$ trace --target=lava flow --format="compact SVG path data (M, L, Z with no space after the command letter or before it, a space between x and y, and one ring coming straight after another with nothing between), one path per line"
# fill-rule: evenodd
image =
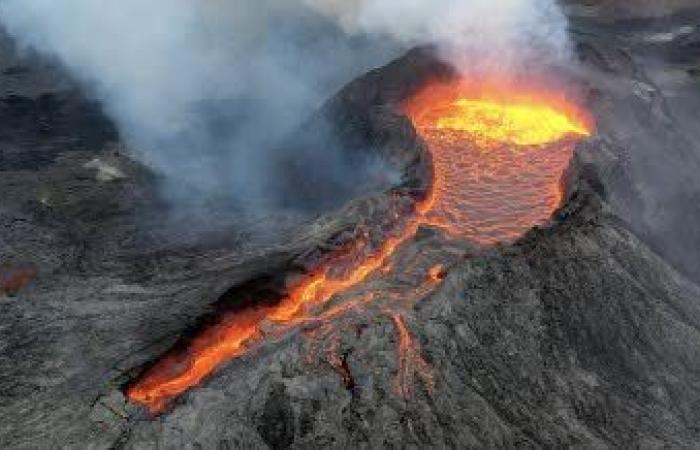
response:
M378 249L369 245L366 239L359 238L342 251L331 255L314 271L292 285L288 293L275 303L263 302L224 317L190 341L185 351L172 351L144 373L126 392L130 399L157 414L174 398L200 383L223 363L248 353L265 339L268 329L284 330L312 321L328 323L345 311L343 304L323 313L323 307L337 295L363 282L376 271L388 277L388 260L401 244L411 239L420 224L442 227L451 235L482 245L514 240L532 227L546 221L561 202L560 178L570 159L574 142L590 134L591 126L583 113L571 103L534 90L526 91L500 87L478 88L463 82L430 85L406 103L405 110L428 145L433 160L434 182L429 196L417 204L413 215L405 219ZM401 378L409 378L407 364L424 363L418 354L413 354L410 335L402 318L393 314L392 319L400 332ZM426 277L432 285L439 285L445 270L439 265L431 268ZM351 307L377 301L378 295L369 295ZM428 370L423 368L417 373L427 374Z
M415 232L415 225L409 224L399 236L387 238L380 248L365 256L367 243L363 238L351 243L349 250L345 249L298 283L274 306L254 305L223 318L216 324L207 328L191 342L185 352L173 352L156 363L134 384L127 389L127 394L130 399L146 407L154 414L163 410L171 400L199 383L223 363L246 353L264 338L266 324L283 328L303 324L314 320L331 319L341 314L346 308L337 307L322 314L313 315L315 309L325 304L334 296L360 283L376 270L382 268L398 246ZM333 273L339 266L345 268L338 274Z

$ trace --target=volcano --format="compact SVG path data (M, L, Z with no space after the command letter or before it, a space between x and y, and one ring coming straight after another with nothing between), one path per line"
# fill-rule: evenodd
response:
M129 157L93 104L78 99L75 90L35 102L27 92L0 105L0 115L20 115L16 105L25 103L23 124L40 112L48 130L22 129L23 138L12 142L12 158L0 159L0 184L8 195L0 213L2 259L12 262L0 276L13 297L0 297L9 320L0 323L1 446L10 448L55 446L253 448L382 447L693 447L699 439L700 293L690 256L669 244L671 234L693 243L693 176L699 168L692 120L680 119L697 81L687 66L669 68L638 57L651 51L637 35L619 37L619 24L600 25L585 18L571 22L579 64L575 68L541 67L526 73L473 74L457 71L430 48L418 48L351 81L285 140L297 160L279 184L298 188L305 202L324 189L322 178L300 177L297 168L313 166L313 156L328 148L324 133L331 132L351 162L358 152L391 171L391 187L358 189L359 196L313 216L296 217L284 210L252 218L247 226L223 207L209 210L210 230L193 240L181 230L176 245L137 230L158 228L163 221L153 174ZM273 242L256 242L251 236L270 223L288 224ZM86 138L65 136L71 114L86 120ZM95 157L124 176L107 182L95 173ZM74 143L84 141L105 145L97 156ZM658 182L671 187L678 176L684 181L682 191L658 190ZM34 147L41 148L39 161L28 160ZM34 254L36 266L20 264Z
M283 333L291 327L312 323L334 327L326 322L341 315L334 309L330 314L323 309L338 295L358 287L377 272L390 271L389 262L399 247L414 239L419 226L433 226L446 229L449 234L481 246L513 242L534 226L544 224L561 204L563 197L560 181L572 155L572 147L576 140L590 135L591 131L581 118L585 115L573 104L563 101L558 105L533 92L520 92L511 96L503 88L491 94L501 100L489 100L489 93L482 93L483 98L470 100L466 82L457 81L423 89L407 100L404 108L421 136L426 140L428 156L432 163L426 196L406 199L416 201L410 210L400 210L396 204L390 204L389 212L397 221L386 236L379 236L380 242L373 246L367 232L349 241L338 251L326 256L310 273L301 275L298 280L286 283L278 299L248 297L247 306L228 313L150 368L125 392L131 400L148 408L151 413L160 413L172 399L200 383L224 363L247 354L265 340L265 335ZM402 367L406 365L413 347L402 315L395 313L391 317L401 335L399 349ZM382 292L369 292L358 306L355 298L336 307L346 311L367 305L375 300L381 303ZM419 300L414 292L397 294L389 300L402 304L412 304ZM429 284L437 284L435 274L424 276ZM402 381L398 391L405 393L410 389ZM418 373L424 374L428 371L423 366Z

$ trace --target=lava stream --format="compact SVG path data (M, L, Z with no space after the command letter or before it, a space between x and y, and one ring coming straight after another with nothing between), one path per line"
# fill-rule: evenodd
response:
M155 413L161 412L171 400L200 383L223 363L246 354L264 339L266 330L292 327L315 321L328 323L351 308L365 307L378 296L372 295L334 307L325 313L321 310L334 296L360 284L380 268L382 276L390 276L389 260L399 246L411 238L420 225L440 226L455 236L483 245L516 239L532 227L546 221L561 202L560 177L570 159L574 142L590 134L591 127L576 105L561 99L554 99L537 91L519 92L504 88L475 90L466 84L458 82L429 86L406 104L406 111L427 143L433 158L434 182L429 197L417 204L415 213L376 250L367 252L367 243L359 239L337 255L330 255L326 262L293 286L276 304L253 305L241 311L223 317L192 340L185 351L174 351L162 358L126 389L127 397ZM432 383L429 369L416 349L402 316L396 313L391 316L400 336L400 370L397 390L408 395L411 377L417 373L427 385ZM438 265L428 272L429 286L435 286L444 276L444 269ZM343 374L346 369L338 359L335 364Z
M361 283L374 271L383 267L399 245L415 233L417 223L412 220L399 236L388 238L379 249L340 276L334 277L329 275L334 266L336 259L305 278L274 306L253 306L224 318L195 337L185 352L175 352L162 358L126 391L127 396L133 401L145 407L154 414L161 412L171 400L197 385L223 363L247 353L255 343L263 338L265 322L284 327L302 324L314 320L313 309L327 303L333 296ZM336 307L319 318L336 316L345 309L341 307ZM366 246L362 240L354 243L351 253L357 253Z

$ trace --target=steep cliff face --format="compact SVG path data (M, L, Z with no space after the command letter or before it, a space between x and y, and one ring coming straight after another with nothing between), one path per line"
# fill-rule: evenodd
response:
M138 448L146 446L224 448L569 446L651 446L694 447L700 438L700 289L691 282L694 255L687 256L698 229L689 225L700 216L677 197L691 195L698 154L690 124L682 113L689 106L676 98L698 82L686 68L653 65L633 48L611 28L606 30L573 23L590 103L599 123L598 135L579 147L565 178L567 200L548 225L533 230L513 244L481 252L466 242L451 240L439 230L425 227L396 252L392 275L370 277L346 297L373 293L390 298L393 292L411 290L421 300L399 318L390 311L352 311L333 322L338 333L311 326L268 340L255 351L226 365L203 384L181 397L156 419L125 398L122 388L136 377L142 366L157 359L196 323L224 291L328 249L331 241L361 221L386 211L385 193L370 194L312 221L280 214L243 222L226 214L208 218L214 230L205 241L180 233L187 245L135 233L134 215L157 224L158 215L143 217L139 211L159 211L148 171L108 146L71 153L57 147L59 158L34 167L2 166L3 189L13 197L0 208L2 257L18 264L24 255L37 255L39 274L35 284L0 302L5 315L0 323L0 447L79 446ZM420 49L355 81L328 103L321 114L346 141L393 155L407 191L424 189L424 147L408 120L391 107L429 77L449 71ZM250 229L266 222L287 222L274 241L248 239ZM435 288L422 290L422 272L436 262L445 267ZM33 145L26 145L22 158L32 155ZM682 77L669 84L668 71Z

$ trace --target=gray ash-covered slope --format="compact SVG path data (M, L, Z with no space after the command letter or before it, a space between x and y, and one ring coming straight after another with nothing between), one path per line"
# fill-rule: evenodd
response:
M453 255L470 247L448 241L435 230L425 230L398 252L397 261L414 254L428 254L451 267L443 284L412 311L406 321L423 358L433 367L435 389L431 393L416 375L413 393L406 397L395 395L394 376L399 369L396 348L401 337L389 316L358 317L356 326L341 334L337 346L353 379L350 388L323 356L309 359L308 340L297 334L223 367L215 376L177 401L171 410L154 420L126 401L118 388L140 364L158 357L214 300L218 289L244 281L277 258L287 259L310 251L366 212L367 201L381 211L381 196L362 199L307 226L294 245L260 249L256 257L236 264L225 250L184 254L141 268L143 278L128 278L129 270L97 269L88 274L67 270L10 299L1 299L0 346L0 446L33 448L66 446L107 448L178 447L228 448L347 447L547 447L571 445L585 447L650 446L697 447L700 430L700 290L672 266L655 210L672 192L656 196L651 169L656 164L693 167L699 155L664 95L664 86L652 82L644 66L615 39L587 31L579 46L593 94L589 102L599 121L600 135L580 147L567 175L568 200L548 226L532 231L516 243L464 259ZM387 112L385 106L410 92L385 94L416 72L418 62L427 60L414 53L351 84L332 105L348 112L341 124L361 123L375 111L385 111L379 128L421 149L405 120ZM31 209L22 223L8 226L31 226L36 219ZM672 264L693 276L688 261L676 260ZM684 217L661 220L682 230ZM371 279L367 290L384 282ZM670 168L660 179L673 176ZM378 139L376 130L366 138Z

